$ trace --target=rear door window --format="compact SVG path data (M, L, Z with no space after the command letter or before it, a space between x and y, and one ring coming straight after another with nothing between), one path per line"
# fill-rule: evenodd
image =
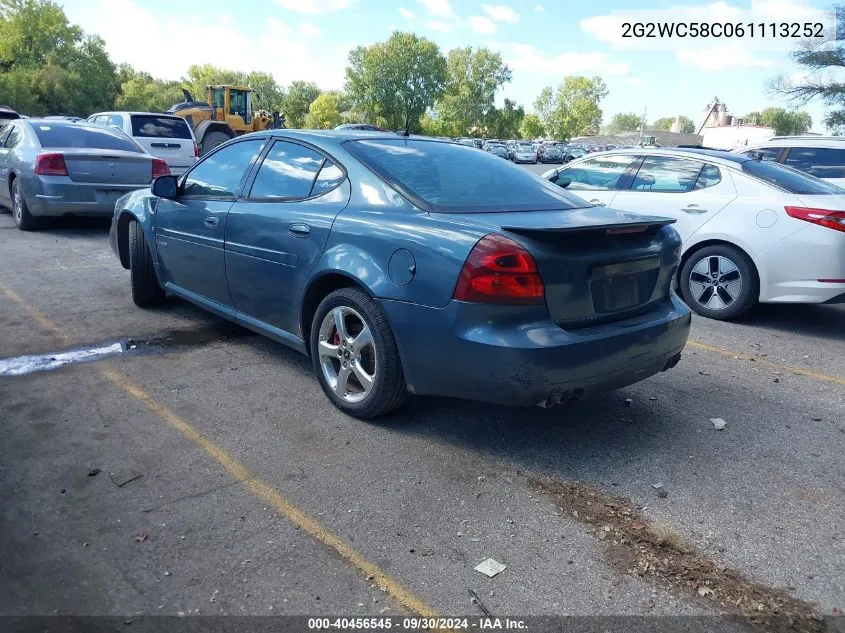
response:
M148 138L165 138L191 140L192 138L190 130L185 119L177 117L169 117L149 115L131 115L132 132L132 136Z
M12 126L7 124L7 125L0 126L0 148L4 147L5 141L11 131Z
M265 139L252 139L231 144L209 155L199 163L186 175L182 185L182 195L187 196L205 198L234 198L240 189L241 185L253 163L265 143Z
M559 177L568 177L571 181L567 188L572 191L577 190L617 190L625 174L639 157L632 155L608 155L590 159L576 164L560 172Z
M251 199L271 198L282 199L301 199L309 197L312 186L323 165L325 156L316 151L301 145L284 141L276 141L261 164L249 195Z
M713 186L721 182L721 171L714 165L710 164L706 164L701 170L700 172L694 188L698 190Z
M630 188L636 191L683 193L693 190L703 165L698 162L679 158L660 156L650 156L645 158L634 179Z
M44 122L46 123L34 123L33 127L40 143L43 148L73 148L115 150L140 153L143 152L133 141L121 132L107 128L91 127L74 123Z
M122 115L111 114L113 115L108 115L106 122L107 125L115 127L123 131L124 120Z
M16 147L21 141L23 137L23 133L19 126L12 126L4 144L4 148L10 149Z
M757 178L785 191L799 195L834 195L841 194L843 190L838 187L793 168L781 164L751 160L742 164L742 172Z
M588 206L586 202L526 170L487 152L479 152L459 144L419 139L390 139L347 141L344 145L351 153L418 207L428 211L451 213L486 212L581 208Z
M820 178L845 178L845 149L826 148L793 147L788 150L784 163L794 168Z

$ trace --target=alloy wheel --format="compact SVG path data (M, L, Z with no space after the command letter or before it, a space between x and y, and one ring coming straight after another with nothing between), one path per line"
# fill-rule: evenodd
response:
M712 255L703 258L694 266L690 274L689 283L690 294L698 304L710 310L717 311L727 309L739 298L742 291L743 280L739 268L731 259L720 255Z
M372 333L362 316L355 310L347 306L338 306L329 311L324 318L319 331L318 352L321 369L324 377L329 386L339 398L350 403L362 402L371 393L376 377L376 351Z
M13 200L13 209L14 219L17 224L20 224L22 220L23 206L23 200L21 191L20 186L14 187Z

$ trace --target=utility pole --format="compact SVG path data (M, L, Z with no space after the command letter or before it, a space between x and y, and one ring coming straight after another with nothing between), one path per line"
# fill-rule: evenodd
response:
M637 143L638 147L641 144L642 140L643 133L646 122L647 111L647 107L645 107L639 128L639 134Z

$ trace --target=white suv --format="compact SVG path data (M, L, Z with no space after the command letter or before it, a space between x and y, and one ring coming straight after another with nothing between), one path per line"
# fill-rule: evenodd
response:
M747 155L755 152L760 154L763 160L781 163L825 180L841 187L845 187L845 137L807 136L776 136L764 142L745 147L734 151Z
M100 112L92 115L86 120L90 123L112 127L119 129L131 137L150 154L166 161L172 174L180 175L194 164L199 156L198 147L192 129L184 118L166 114L143 112Z

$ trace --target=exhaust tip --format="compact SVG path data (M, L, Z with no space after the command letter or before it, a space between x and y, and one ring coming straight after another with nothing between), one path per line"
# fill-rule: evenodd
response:
M679 362L681 358L681 354L680 352L670 358L666 363L662 371L666 371L675 367Z

